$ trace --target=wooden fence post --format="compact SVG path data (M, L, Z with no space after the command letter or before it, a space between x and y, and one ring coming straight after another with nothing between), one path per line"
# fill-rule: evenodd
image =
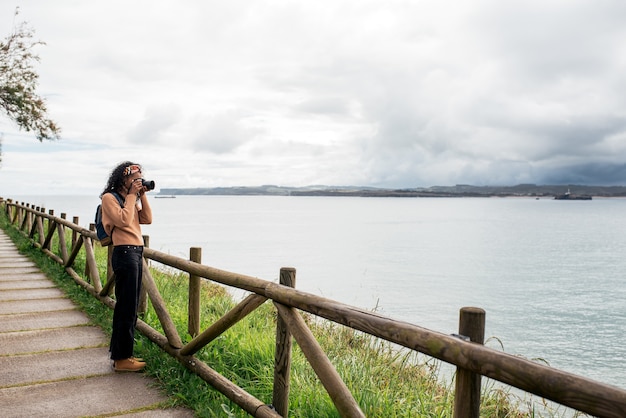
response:
M72 229L72 235L71 244L71 248L73 249L77 243L78 237L80 235L76 230ZM73 216L73 220L72 221L75 225L79 225L79 217L75 216Z
M37 217L37 230L39 231L40 243L42 249L51 250L51 246L55 231L57 231L57 225L56 221L48 220L48 232L44 234L44 226L45 218L41 215Z
M457 367L454 407L454 418L480 418L481 375L474 373L462 368ZM472 343L484 344L485 320L486 315L484 310L480 308L470 307L465 307L460 310L459 331L460 336L467 337Z
M37 216L32 212L28 210L31 206L27 205L27 209L25 208L24 220L22 224L22 230L28 234L29 238L34 238L36 230L36 222ZM33 217L35 217L35 222L33 222Z
M290 374L292 347L292 337L290 332L284 319L279 315L277 319L275 361L273 395L273 399L272 403L277 412L284 417L288 417L289 403L290 379ZM295 268L280 268L280 284L288 287L295 288L296 274Z
M85 262L85 268L84 273L85 277L90 277L89 264ZM95 247L95 242L93 239L85 237L84 242L85 240L84 245L87 245L85 241L90 240L93 246ZM95 231L95 224L91 223L90 222L89 229L91 232ZM110 255L109 253L107 268L107 275L110 270ZM107 276L107 281L108 281L108 277Z
M48 218L47 221L47 228L46 233L49 235L52 222L53 222L51 218ZM53 209L49 209L51 210L48 210L48 214L53 217L55 213ZM42 213L45 213L45 209L43 207L42 209ZM45 220L44 221L45 223Z
M138 314L143 315L147 312L147 305L148 295L146 286L141 286L139 302L138 307ZM150 239L148 235L143 235L144 247L149 248L150 243ZM146 266L150 266L150 261L147 259L143 259L146 260ZM142 278L139 279L142 280Z
M106 282L101 291L99 296L103 297L110 296L114 292L115 280L115 276L112 267L112 262L111 264L113 247L111 244L110 246L107 246L107 263L105 271ZM85 237L84 242L85 245L88 240L93 242L94 241ZM94 225L91 223L90 227Z
M65 224L58 224L57 227L58 245L61 257L63 259L63 263L67 262L68 258L68 253L65 235L66 229ZM66 220L66 213L61 213L61 219Z
M44 230L44 223L45 217L41 215L34 214L34 222L33 226L36 227L37 232L39 237L39 244L41 248L50 250L49 242L44 248L44 243L46 238L46 234ZM45 209L41 209L43 210L37 211L40 213L45 213ZM53 224L56 229L56 223ZM50 222L47 223L50 225ZM54 230L51 231L54 233ZM52 235L49 236L52 237Z
M191 273L189 274L188 319L188 332L190 336L195 337L200 334L200 310L201 288L201 278L198 276ZM191 247L189 257L190 261L201 264L202 249L199 247Z
M102 286L99 273L97 266L95 252L95 242L92 240L86 240L84 243L86 263L86 269L88 269L89 273L87 277L93 285L95 291L99 293L102 289Z
M19 228L23 233L25 230L27 234L30 230L30 226L33 226L28 224L30 213L30 212L26 209L30 207L30 203L26 208L22 207L20 209L19 221L21 226Z
M13 218L11 223L14 225L19 225L20 215L20 209L18 206L14 206L13 209ZM19 205L18 201L14 204Z

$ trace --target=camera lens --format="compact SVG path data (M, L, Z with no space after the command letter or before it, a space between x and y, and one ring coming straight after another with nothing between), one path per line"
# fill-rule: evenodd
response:
M155 182L151 180L148 180L142 179L142 185L148 190L153 190L155 187Z

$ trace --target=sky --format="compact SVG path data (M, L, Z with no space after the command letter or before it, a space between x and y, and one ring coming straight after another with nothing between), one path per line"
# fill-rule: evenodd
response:
M317 0L130 0L1 0L0 5L0 37L5 38L19 22L25 21L47 45L38 47L39 94L45 97L50 117L62 127L61 140L38 142L33 134L21 131L1 113L2 163L0 170L0 196L37 194L99 195L113 166L127 159L144 165L144 175L160 188L183 187L348 185L403 188L461 184L485 185L562 184L626 185L626 3L622 0Z

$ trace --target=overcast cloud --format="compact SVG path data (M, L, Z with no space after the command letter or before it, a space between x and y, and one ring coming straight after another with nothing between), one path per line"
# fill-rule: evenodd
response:
M63 128L61 141L40 143L0 116L0 131L3 135L3 164L0 170L0 196L31 194L99 194L110 170L117 162L129 159L142 163L158 187L205 187L274 184L294 187L314 184L413 187L466 183L478 185L506 185L529 183L626 184L626 3L622 0L423 0L332 0L312 1L276 0L142 0L73 1L17 0L0 5L0 37L11 32L15 7L21 7L17 21L27 21L46 46L39 48L40 93L46 97L51 116Z

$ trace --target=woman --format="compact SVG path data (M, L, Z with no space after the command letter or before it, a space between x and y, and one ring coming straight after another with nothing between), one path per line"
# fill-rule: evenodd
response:
M111 262L115 278L115 289L116 303L114 311L110 349L114 371L140 371L146 366L145 362L133 356L134 336L141 287L142 267L143 239L140 224L150 224L152 220L152 212L146 194L147 189L142 185L142 169L140 165L128 161L120 164L111 172L106 187L101 195L102 203L102 221L107 234L112 237L113 249ZM117 193L123 202L123 207L113 193Z

